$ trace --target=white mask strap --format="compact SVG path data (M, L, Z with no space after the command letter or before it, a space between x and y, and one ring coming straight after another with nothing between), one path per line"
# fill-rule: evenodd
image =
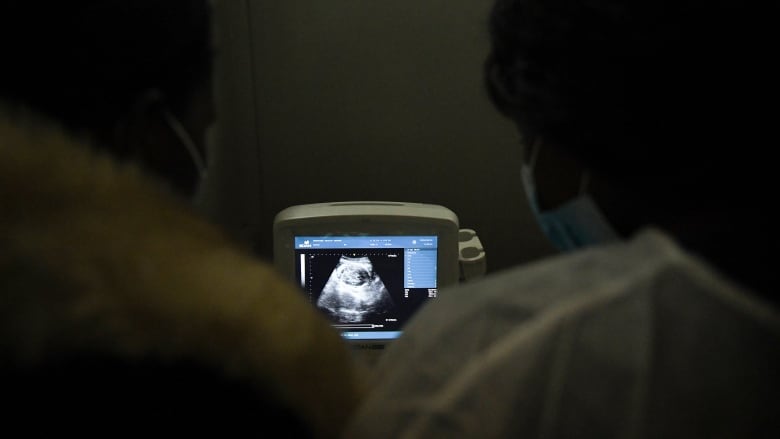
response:
M184 145L193 161L201 177L205 176L206 170L206 166L205 161L196 146L191 136L175 116L167 109L163 109L163 115L166 121L172 130Z
M538 158L541 147L541 138L537 137L530 147L531 151L528 165L531 171L534 169ZM577 194L581 196L586 194L590 181L590 172L586 169L581 170L580 182L580 186Z
M538 136L530 146L531 152L529 157L529 161L528 166L533 170L535 167L538 157L541 146L541 140Z

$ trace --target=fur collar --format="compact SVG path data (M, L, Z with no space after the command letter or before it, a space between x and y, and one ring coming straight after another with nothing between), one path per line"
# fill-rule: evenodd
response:
M52 353L86 348L130 358L154 355L164 358L192 357L236 375L271 386L303 412L324 435L334 434L359 399L361 384L346 345L297 290L272 270L232 244L221 231L195 215L187 204L133 166L119 164L53 126L32 118L0 117L0 292L4 305L0 311L0 354L31 364Z

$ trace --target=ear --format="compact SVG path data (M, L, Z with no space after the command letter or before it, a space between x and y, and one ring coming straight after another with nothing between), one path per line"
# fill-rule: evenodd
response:
M153 89L141 94L137 97L124 116L115 126L114 141L117 150L122 152L122 158L136 162L148 173L168 185L176 192L188 198L192 196L200 179L200 169L193 164L192 151L195 147L183 141L181 132L186 130L173 121L163 94Z
M583 184L583 177L587 169L566 150L551 142L545 142L538 137L531 148L529 160L533 163L535 185L538 204L542 210L554 209L582 194Z
M159 140L167 135L166 128L161 122L159 114L164 106L164 98L161 92L155 89L150 89L138 96L119 120L115 123L112 135L109 140L113 145L113 150L118 159L135 161L144 164L148 163L151 156L155 155L155 150L159 148Z

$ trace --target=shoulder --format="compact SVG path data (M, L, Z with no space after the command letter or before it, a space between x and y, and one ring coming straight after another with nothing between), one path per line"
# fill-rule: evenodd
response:
M344 342L291 283L282 278L268 265L233 243L219 229L198 217L189 207L131 165L122 165L93 152L87 145L48 125L0 123L0 262L3 308L2 354L34 362L54 351L89 350L126 358L160 356L163 361L185 358L202 362L277 393L323 431L334 428L351 409L361 394L359 376Z
M559 313L564 308L576 313L582 312L614 297L620 297L631 293L638 279L661 270L676 259L685 258L675 244L662 233L651 230L643 236L629 242L605 246L548 258L499 272L472 282L463 283L442 291L437 299L424 307L407 327L401 340L393 345L395 351L408 350L407 345L414 345L422 354L432 348L442 340L462 344L479 325L497 326L506 325L516 326L547 315Z
M780 339L777 315L767 314L741 291L685 252L660 231L647 230L627 243L596 248L524 266L446 291L422 310L381 360L374 379L376 387L351 426L356 437L371 430L365 420L384 412L380 429L389 438L402 432L416 438L432 433L497 437L525 432L574 434L586 424L604 433L630 427L615 421L641 415L650 376L680 369L678 380L694 382L692 369L657 363L657 353L702 367L720 356L735 354L750 362L778 364L777 355L769 355L767 349ZM739 376L742 365L734 363L713 367L726 375ZM671 380L656 384L660 394L669 395ZM414 368L400 368L399 364L414 364ZM706 350L701 343L714 343ZM711 376L695 385L703 385Z

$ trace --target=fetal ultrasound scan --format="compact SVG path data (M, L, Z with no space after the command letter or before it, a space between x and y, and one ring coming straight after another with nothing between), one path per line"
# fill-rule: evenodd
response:
M328 238L333 240L332 248L320 248L302 247L295 252L298 265L296 276L310 303L320 311L345 338L358 340L371 339L392 339L399 335L402 327L423 303L436 295L436 250L424 250L402 246L382 248L369 248L363 247L343 248L345 239ZM393 239L412 245L416 242L415 238L370 238L382 244L393 243ZM356 238L360 244L369 238Z
M361 257L355 257L341 256L336 266L331 273L317 301L316 306L330 315L335 322L342 323L362 323L371 317L391 312L394 307L393 301L385 284L369 258L365 256Z

